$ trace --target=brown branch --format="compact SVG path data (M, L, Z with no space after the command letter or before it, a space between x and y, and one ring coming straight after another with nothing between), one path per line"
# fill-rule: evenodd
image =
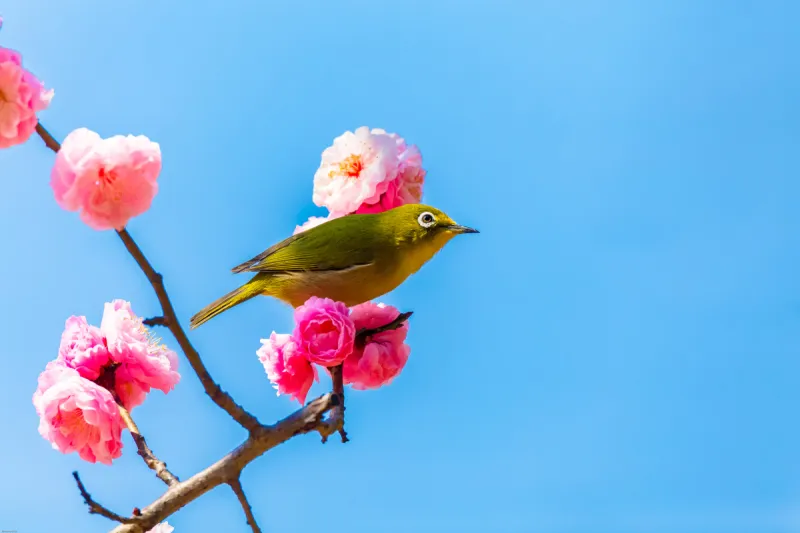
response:
M162 316L155 316L157 317L148 318L143 320L143 324L147 326L168 326L168 322L166 318Z
M35 130L38 134L43 140L46 146L56 153L60 150L60 143L39 123L37 123Z
M272 426L262 426L250 434L246 441L214 464L190 478L171 487L159 498L141 511L141 515L128 519L128 522L113 529L112 533L143 533L166 519L175 512L214 488L223 484L230 484L232 480L238 479L243 469L251 462L269 450L298 435L318 430L324 423L323 416L332 408L338 405L338 396L329 393L310 402L305 406Z
M77 471L73 471L72 474L76 482L81 495L89 509L89 514L97 514L105 517L113 521L119 522L123 524L128 524L132 522L132 519L124 517L113 512L95 501L88 492L82 482Z
M162 308L162 315L167 326L181 347L192 368L200 380L207 395L241 425L251 432L255 431L262 427L256 418L235 402L231 396L220 388L218 384L214 381L180 324L164 285L162 275L156 272L143 253L125 228L117 232L120 238L147 278L154 290Z
M253 514L252 509L247 499L240 481L241 480L237 478L230 481L229 484L236 495L245 514L248 525L249 525L254 533L262 533L262 531L258 525Z
M361 328L356 334L356 342L362 345L366 343L370 337L383 332L397 329L401 327L403 323L409 319L413 314L412 310L399 314L392 322L380 327L371 329Z
M173 486L179 482L178 478L167 469L166 463L157 458L148 445L144 437L139 431L138 427L131 417L129 412L121 405L118 404L119 411L137 446L138 453L143 459L147 466L155 472L157 477L169 486Z
M165 463L157 458L147 444L145 439L141 434L138 428L127 409L123 405L116 391L115 383L116 379L116 371L119 366L118 364L107 365L104 370L95 381L99 386L103 387L111 393L117 404L118 410L123 421L130 432L137 446L138 453L143 459L148 467L155 471L157 476L169 486L178 482L178 480L167 468Z
M338 405L333 408L330 415L324 424L320 425L318 430L322 438L323 443L327 442L328 437L338 431L341 437L342 444L348 442L348 437L344 427L344 412L345 408L344 403L343 366L342 364L328 368L331 376L333 388L333 393L338 399Z

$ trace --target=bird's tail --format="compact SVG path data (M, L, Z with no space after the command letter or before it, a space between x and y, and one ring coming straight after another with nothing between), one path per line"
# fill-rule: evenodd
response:
M257 284L252 281L225 295L213 302L191 317L190 322L190 328L194 329L223 312L258 295L262 293L262 288Z

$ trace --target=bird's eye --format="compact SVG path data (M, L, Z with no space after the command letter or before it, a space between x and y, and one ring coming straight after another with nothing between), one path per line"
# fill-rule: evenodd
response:
M432 213L428 212L424 212L418 217L418 221L421 226L425 228L429 228L434 224L436 219Z

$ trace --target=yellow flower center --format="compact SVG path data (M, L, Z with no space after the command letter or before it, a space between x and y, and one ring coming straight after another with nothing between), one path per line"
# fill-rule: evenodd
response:
M163 339L147 328L144 324L140 324L139 327L141 332L144 333L148 340L148 346L152 352L158 352L163 351L167 349L166 345L162 341Z
M338 172L332 169L329 173L329 178L333 179L337 173L345 177L357 179L364 167L364 165L360 155L356 154L352 154L339 163L339 167Z

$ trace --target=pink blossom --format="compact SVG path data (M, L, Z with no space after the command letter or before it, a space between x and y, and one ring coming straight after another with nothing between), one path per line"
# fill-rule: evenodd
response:
M364 125L353 132L348 131L335 139L333 145L323 151L320 166L315 174L313 200L316 205L327 207L335 217L355 212L364 203L376 203L382 194L386 192L389 182L396 178L398 169L397 150L395 140L384 134L374 134Z
M122 422L118 407L109 391L80 376L76 370L68 368L60 362L51 362L39 378L39 388L34 395L34 405L40 417L39 433L52 444L53 448L65 453L77 452L82 459L92 463L99 462L108 464L121 455L122 445L121 438Z
M174 530L174 526L169 525L166 521L158 524L147 532L145 533L172 533Z
M401 371L407 362L411 348L404 342L408 332L408 325L406 321L401 327L370 336L363 348L356 347L352 354L345 359L343 366L343 380L345 384L350 384L357 390L373 389L390 383ZM378 328L390 323L400 315L399 311L391 306L367 302L351 308L351 317L357 330Z
M401 206L405 204L401 195L399 187L400 182L400 178L396 178L388 184L386 190L379 198L377 202L372 204L366 203L362 204L356 211L357 214L379 213Z
M52 89L46 91L42 83L31 73L22 67L21 55L17 52L0 46L0 148L7 148L27 141L33 133L38 122L36 113L47 108L54 94Z
M395 143L397 158L397 167L396 176L389 184L385 192L381 194L378 200L366 202L358 208L357 213L378 213L410 203L421 203L423 188L426 171L422 169L422 156L416 145L407 145L404 139L395 133L387 133L384 129L372 129L372 134L385 135L391 138Z
M64 360L56 359L47 364L44 371L38 376L38 385L33 397L33 404L36 410L37 414L41 415L41 398L45 391L51 387L59 380L81 375L76 370L65 365Z
M146 394L154 387L166 393L172 390L181 377L176 370L178 365L177 355L158 340L153 338L138 316L133 313L129 302L119 299L106 303L100 329L105 336L111 360L119 365L115 372L115 389L125 407L129 410L143 402Z
M296 227L293 233L295 235L302 232L322 224L336 217L310 217L307 222L303 224Z
M80 211L81 219L92 228L99 230L124 228L130 219L145 212L149 208L158 188L157 179L161 169L161 154L159 145L144 136L114 136L104 140L96 133L85 128L78 128L68 135L62 144L51 173L51 184L56 200L61 207L70 211Z
M334 366L339 364L352 352L355 335L355 328L353 322L349 316L349 310L343 303L324 298L312 297L295 310L295 316L296 326L292 336L300 352L304 354L311 362L324 366Z
M404 205L411 203L420 203L422 198L424 179L426 175L426 171L422 169L422 157L417 145L407 145L404 139L393 133L388 135L395 139L397 145L399 165L398 174L398 191Z
M84 316L72 316L66 321L57 358L64 362L66 366L76 369L82 377L93 381L99 377L103 367L109 363L109 354L105 344L105 339L99 328L88 324Z
M419 166L401 162L401 168L397 177L399 195L402 201L402 205L414 203L421 203L423 191L424 180L427 172ZM414 145L411 149L416 150ZM421 166L421 157L419 163Z
M283 394L290 395L300 403L304 403L308 392L313 382L317 377L316 371L307 358L297 348L296 344L288 334L278 334L273 332L269 339L261 339L262 346L256 352L264 368L278 395Z

